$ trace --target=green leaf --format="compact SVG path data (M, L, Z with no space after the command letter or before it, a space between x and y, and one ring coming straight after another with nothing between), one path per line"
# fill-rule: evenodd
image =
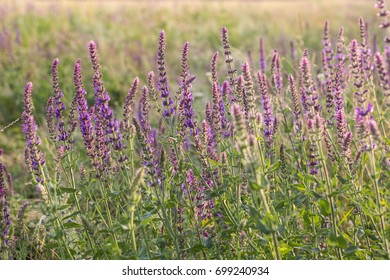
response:
M337 236L333 233L331 233L329 237L328 245L332 247L345 248L347 247L347 243L343 236Z
M306 227L310 227L312 224L311 218L312 216L312 212L308 209L304 210L303 211L303 216L304 224Z
M323 197L322 195L317 192L313 191L310 191L310 193L315 199L319 199Z
M329 202L326 200L321 199L319 202L320 206L320 210L321 214L325 216L329 216L331 212L331 210Z
M278 162L277 162L271 166L270 166L266 172L267 173L271 173L276 171L280 168L281 164L279 160Z
M342 184L346 184L348 181L340 175L337 175L337 177Z
M257 228L262 232L265 234L269 234L277 231L278 223L277 218L271 214L269 213L265 215L264 218L259 220L257 224Z
M62 192L69 193L74 193L78 191L77 189L70 188L66 188L62 187L60 188L59 188Z
M152 211L149 211L145 213L141 216L141 219L142 221L147 219L156 213L157 213L157 209L153 209Z
M168 200L165 204L165 208L175 208L177 204L178 203L172 200Z
M355 253L355 252L360 250L357 246L351 245L353 246L350 246L344 250L345 255L346 254L350 254Z
M305 245L301 246L295 248L298 249L310 252L319 253L319 249L314 247L312 247L309 245Z
M57 242L50 242L45 244L45 248L50 249L58 248L59 246Z
M82 228L82 225L79 224L74 222L67 222L63 224L64 228L67 229L78 228Z
M209 163L214 167L222 167L224 166L220 163L211 159L208 159Z
M294 183L290 185L290 186L294 187L298 190L303 192L306 191L306 188L304 184L302 183Z
M189 249L187 250L192 253L197 253L201 251L207 250L207 247L202 244L197 244L195 245Z
M62 205L55 209L57 210L59 210L57 211L63 210L68 208L72 205L68 204L64 204L66 205Z
M224 211L225 216L228 218L233 225L238 226L238 223L235 218L232 212L232 210L230 206L229 205L226 200L222 200L222 204L221 204Z
M281 255L283 256L287 254L293 250L293 248L287 244L284 243L284 244L279 245L278 248Z
M66 220L73 217L78 215L80 212L81 211L77 211L63 218L62 221Z
M251 181L250 180L249 185L251 190L260 190L261 188L261 186L255 182Z

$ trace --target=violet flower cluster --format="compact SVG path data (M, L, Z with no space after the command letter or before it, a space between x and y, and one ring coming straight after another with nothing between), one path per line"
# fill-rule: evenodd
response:
M5 176L6 170L5 172L5 167L1 161L0 162L0 210L2 213L1 218L2 216L2 220L0 220L1 225L0 228L3 229L3 232L0 232L1 237L4 241L6 246L9 246L9 232L11 225L11 221L8 207L7 196L7 191L4 178ZM2 153L2 150L0 150L0 157Z
M27 82L24 93L24 108L21 119L26 140L25 157L26 163L30 163L29 167L31 171L34 175L35 179L38 183L44 182L44 176L42 167L45 165L45 156L43 152L38 148L41 143L39 136L37 134L37 125L34 118L33 114L32 91L32 82Z
M157 56L158 71L159 75L158 83L157 87L161 95L163 108L164 108L163 115L165 118L169 118L173 116L175 112L175 110L172 98L170 96L170 92L169 88L168 79L165 67L165 58L166 40L165 31L160 32L159 40Z
M273 113L269 94L268 90L266 74L259 72L258 71L257 76L258 82L261 95L261 100L263 107L263 122L264 124L263 129L265 140L267 144L267 148L270 150L274 141L274 136L276 132L277 121L277 117Z

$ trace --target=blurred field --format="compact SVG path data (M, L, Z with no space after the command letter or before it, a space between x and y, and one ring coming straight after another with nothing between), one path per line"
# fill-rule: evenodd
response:
M294 41L299 56L305 47L319 52L310 54L317 62L321 50L322 30L324 21L330 18L331 34L334 41L340 26L344 25L347 38L358 37L358 19L362 15L369 24L369 37L378 31L374 1L322 1L0 1L0 130L20 116L22 109L22 94L25 83L31 80L34 84L34 99L39 126L43 123L44 107L47 97L51 94L50 67L52 60L57 57L60 59L60 82L67 101L71 100L74 94L72 78L74 64L77 58L82 58L84 82L88 91L91 92L91 68L88 56L88 43L91 39L97 42L103 67L105 84L114 105L122 105L132 79L138 75L143 82L147 73L152 70L156 71L154 64L157 46L158 32L163 28L167 35L167 64L171 87L176 88L175 80L179 73L181 49L185 41L190 41L190 71L197 76L197 81L194 85L195 105L204 105L201 97L209 94L210 88L207 74L212 53L217 50L221 53L220 32L222 26L227 26L237 66L252 58L255 70L258 63L258 43L260 35L264 40L269 64L273 48L277 48L283 56L288 56L290 41ZM0 133L0 146L4 148L7 165L13 167L16 181L21 173L22 152L24 144L20 131L20 124L18 123ZM225 72L225 66L220 58L219 63L220 74ZM248 50L252 55L248 59Z

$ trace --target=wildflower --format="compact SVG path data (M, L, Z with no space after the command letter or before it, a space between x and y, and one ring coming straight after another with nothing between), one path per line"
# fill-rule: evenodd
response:
M97 52L97 47L95 42L94 41L90 41L89 46L89 52L90 58L94 72L93 81L93 85L95 96L99 98L103 98L103 94L105 93L104 83L102 79L103 77L101 70L101 67L99 62L99 58Z
M139 81L138 77L133 80L132 86L130 88L126 97L126 101L125 101L123 117L124 123L125 134L128 135L131 124L132 116L133 118L134 108L134 98L137 93L138 89Z
M350 163L351 155L350 146L352 142L352 134L349 130L345 135L342 147L343 156L344 155L348 163L349 161Z
M145 138L145 136L141 129L139 124L133 116L133 122L136 132L137 137L141 147L141 155L142 163L146 169L145 168L146 173L150 175L151 181L148 183L152 186L161 183L156 180L156 174L158 173L158 169L157 164L153 157L153 154L156 150L155 144L153 142L156 137L156 133L153 129L149 134L149 138Z
M325 144L326 149L328 158L329 158L334 164L335 160L333 149L333 147L331 141L330 136L324 128L323 135L323 137Z
M219 138L221 129L222 117L221 118L220 104L222 100L221 98L221 94L218 85L214 82L212 86L213 109L212 112L212 121L213 119L212 125L213 131L217 139L216 139L218 142Z
M203 120L202 123L202 133L203 143L207 148L207 153L209 157L210 158L216 161L218 160L218 157L216 153L216 147L215 149L216 143L216 141L215 134L212 127L209 124L206 120Z
M26 210L26 209L29 205L31 203L27 202L24 202L21 207L20 207L18 212L17 217L18 224L22 222L23 221Z
M194 199L194 203L196 206L197 210L195 213L195 220L202 219L203 215L204 203L204 188L200 187L195 177L194 173L192 169L189 169L186 174L186 181L189 187L191 195L192 194L194 194L193 201Z
M327 21L325 21L324 29L323 46L324 47L323 50L325 59L324 62L325 62L323 66L324 66L325 73L330 73L332 69L333 65L332 66L333 55L333 51L330 39L329 38L329 22ZM331 77L327 77L328 80ZM330 74L325 74L328 75Z
M335 117L336 121L337 136L338 142L341 145L343 145L343 143L346 131L346 122L343 108L342 110L338 110Z
M225 101L225 103L224 101L225 107L229 107L232 103L236 102L236 97L232 95L232 91L229 85L228 81L224 81L222 85L222 96Z
M282 88L282 81L281 64L279 54L276 48L274 50L271 67L271 80L272 84L280 95Z
M336 114L338 111L344 110L344 99L342 85L342 79L344 63L342 61L341 63L337 65L336 74L334 82L334 94L335 110Z
M318 159L317 158L318 156L316 150L315 144L311 142L310 144L308 156L309 160L308 158L307 164L309 168L309 173L312 175L317 175L319 171L318 169L319 163Z
M274 140L273 138L275 130L275 124L277 124L277 120L275 123L275 116L274 116L272 111L270 99L267 86L266 76L259 71L257 75L259 86L260 91L262 99L263 109L263 119L264 125L263 129L265 140L266 138L267 147L270 149Z
M291 94L293 104L294 122L294 132L298 134L301 131L302 127L300 116L301 113L297 90L295 85L295 81L292 75L289 75L289 86Z
M361 63L362 63L361 53L357 46L358 44L356 40L355 39L351 41L350 48L350 62L351 60L350 68L354 79L354 83L355 87L359 89L363 86L362 74L363 68Z
M156 101L157 99L156 93L157 91L155 85L155 76L153 71L150 71L147 76L147 86L150 97L150 98L152 101Z
M237 87L236 86L236 69L234 69L234 61L231 55L231 49L229 41L228 32L227 28L223 27L221 32L222 44L224 50L225 60L226 63L228 68L228 74L230 77L230 86L233 88Z
M54 99L53 97L49 97L47 102L45 110L46 112L46 120L49 131L50 136L53 140L55 137L54 132L55 134L54 123L54 109L53 102L54 104Z
M229 108L231 103L234 101L234 97L232 96L232 92L230 89L229 83L226 80L222 85L222 97L220 100L219 104L219 108L221 119L221 125L222 133L223 137L229 137L230 133L228 130L229 126L229 122L227 118L227 114L230 114L230 112L226 112L225 108Z
M32 103L32 83L30 82L26 84L24 95L24 110L22 116L23 132L24 132L27 144L27 149L29 161L31 164L31 169L35 175L35 179L39 182L43 182L44 180L41 167L45 164L45 156L38 147L41 143L40 139L37 134L37 126L32 113L33 104Z
M110 97L106 91L101 97L95 97L95 106L96 114L90 114L94 116L95 122L95 126L99 128L100 132L96 131L99 130L95 128L96 134L96 141L103 141L107 143L111 143L115 150L121 150L123 146L121 142L122 141L122 137L121 133L119 129L119 123L113 115L113 113L109 105ZM106 149L109 149L108 145Z
M253 87L252 78L249 65L246 61L242 67L243 76L244 82L243 102L244 106L245 114L249 131L253 130L253 126L250 120L254 117L255 99L255 95Z
M377 0L374 7L380 10L377 16L382 18L382 21L380 25L379 24L379 28L386 29L390 27L389 16L389 11L386 9L385 2L384 0ZM387 37L385 37L385 41L387 44L390 43L390 39L387 35Z
M309 119L314 116L315 112L319 110L318 101L318 97L315 86L312 79L311 72L311 68L308 56L304 54L301 60L300 65L300 83L301 87L302 101L303 105L306 110L305 114L307 114Z
M345 43L344 33L344 29L345 28L341 27L339 33L338 33L336 49L337 49L336 60L338 65L339 64L345 60L345 56L343 51Z
M0 160L0 204L2 207L2 209L0 209L3 213L2 218L4 218L0 222L3 226L2 227L4 231L0 233L5 241L6 246L9 246L9 231L11 224L11 222L8 208L8 204L6 194L6 190L4 178L4 174L5 168L2 162Z
M360 18L359 21L360 32L361 44L361 65L366 78L368 79L370 78L372 74L371 51L367 43L367 36L368 38L367 31L367 26L362 18Z
M212 82L214 82L218 83L217 70L217 66L218 52L216 52L213 54L211 66Z
M55 96L59 94L60 90L58 74L59 59L57 58L55 58L52 63L51 73L52 77L52 81L54 94Z
M149 94L147 86L144 86L142 89L142 93L140 101L140 121L141 127L146 136L147 137L150 131L149 114L150 109L149 98Z
M158 71L159 75L158 84L158 89L163 100L162 103L164 108L163 115L166 119L170 117L174 114L173 100L169 97L170 93L169 89L168 80L165 67L165 56L166 40L165 33L162 29L159 36L159 40L157 56Z
M59 141L68 142L67 149L69 149L69 145L73 143L70 139L70 135L74 132L76 124L73 119L74 119L74 112L75 108L73 102L70 110L69 117L70 126L68 130L65 129L65 122L63 117L63 113L66 109L62 99L64 95L60 89L58 75L58 71L59 61L57 58L52 61L52 69L51 73L52 77L53 91L54 92L53 101L48 100L48 106L51 101L54 113L55 121L55 126L57 131L57 135L56 140ZM49 131L50 129L49 118L48 120ZM54 127L52 129L54 132Z
M287 167L285 157L284 146L285 145L281 144L279 150L279 158L281 165L281 175L284 180L287 176Z
M378 51L376 54L375 52L375 62L376 66L379 76L379 83L383 90L383 94L385 98L386 105L390 107L390 82L389 75L381 55Z
M189 43L185 41L182 52L182 63L181 65L182 69L182 73L180 74L181 80L180 82L178 91L176 93L176 100L179 100L179 109L182 104L183 94L187 89L187 88L191 88L191 84L195 78L196 77L190 77L189 67L188 65L189 47Z
M234 121L236 131L237 135L239 135L241 138L244 134L245 136L246 127L245 123L240 106L237 104L233 104L231 108L232 112L231 114L232 114Z
M182 82L184 85L187 81L188 76L189 72L188 60L189 54L189 42L185 42L184 47L183 45L182 56L182 65L181 63L182 70L182 74L180 75L182 78Z
M244 80L242 76L243 75L240 75L237 80L236 92L235 101L236 102L241 105L244 105L244 101L243 101L245 93L244 90Z
M366 140L369 135L368 118L368 117L373 111L373 107L371 103L369 103L366 110L363 106L362 108L356 107L355 110L355 121L356 133L358 137L361 146L361 150L363 150L363 151L368 149L368 144Z
M332 125L333 125L334 112L333 109L334 105L333 86L333 82L331 78L326 80L326 105L328 117L327 124L331 126Z
M188 88L183 92L183 94L181 108L181 119L183 130L184 133L185 128L189 128L190 130L194 129L196 125L195 123L194 116L193 101L194 99L192 94ZM208 110L208 114L211 114L210 110L209 112Z
M80 130L83 138L87 156L91 158L96 164L95 160L95 156L94 134L93 127L91 122L92 118L88 110L87 100L85 99L86 91L84 90L81 78L81 63L78 59L74 68L74 85L76 90L77 110L79 114L79 119Z

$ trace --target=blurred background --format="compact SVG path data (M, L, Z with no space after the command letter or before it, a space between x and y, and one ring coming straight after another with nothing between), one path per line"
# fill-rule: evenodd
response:
M40 133L44 137L44 108L48 96L52 94L50 70L52 60L58 57L60 61L59 74L61 87L65 96L65 103L69 104L73 97L73 65L79 57L82 61L84 83L89 94L89 101L93 102L91 86L92 73L88 55L88 42L93 39L97 44L103 70L105 85L112 99L111 103L119 115L132 80L137 76L144 82L148 71L156 71L155 59L159 32L164 29L167 36L167 48L166 57L169 80L173 90L178 87L176 81L180 72L181 49L185 41L190 42L190 72L198 77L193 87L196 107L203 108L205 96L209 96L210 88L209 75L211 56L216 51L220 51L219 68L220 77L224 77L226 70L222 57L220 32L223 25L228 28L237 68L249 59L254 70L258 70L259 50L259 37L263 38L268 65L275 47L283 55L283 69L289 68L290 42L294 43L299 59L304 48L309 48L314 70L320 62L324 21L329 19L331 38L334 45L340 27L344 25L347 44L359 35L358 20L362 16L368 24L369 39L378 37L378 47L383 47L382 41L383 35L379 29L374 0L323 0L315 1L289 0L279 1L271 0L213 1L207 0L109 1L66 1L22 0L0 1L0 146L4 149L6 164L13 167L16 174L22 173L23 151L24 143L19 121L5 129L8 125L20 117L23 105L22 99L25 82L30 81L34 83L33 96Z

